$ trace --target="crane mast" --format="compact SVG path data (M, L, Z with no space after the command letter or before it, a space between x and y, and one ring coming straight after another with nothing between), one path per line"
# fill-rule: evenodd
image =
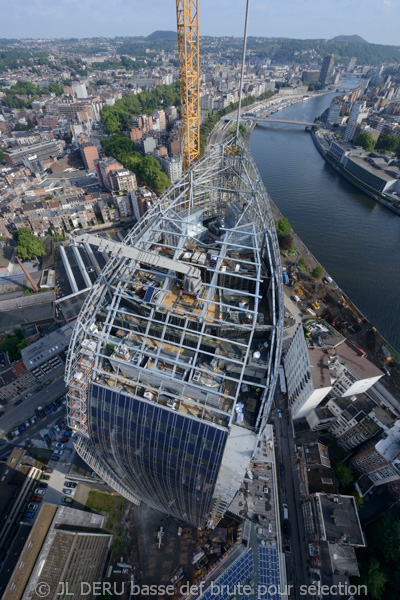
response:
M184 171L188 170L200 157L200 123L199 90L199 40L198 17L198 0L176 0L178 45L180 88L182 131L183 163Z

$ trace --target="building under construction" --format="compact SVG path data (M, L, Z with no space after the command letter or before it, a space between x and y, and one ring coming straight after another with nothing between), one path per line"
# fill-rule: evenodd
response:
M142 501L155 508L197 526L216 523L234 497L243 479L267 420L276 382L281 346L282 322L282 295L277 238L267 195L250 155L240 143L229 141L214 150L184 175L136 225L121 244L86 235L82 239L109 253L111 258L87 298L76 325L69 351L66 373L69 423L79 434L77 450L87 463L110 485L133 502Z

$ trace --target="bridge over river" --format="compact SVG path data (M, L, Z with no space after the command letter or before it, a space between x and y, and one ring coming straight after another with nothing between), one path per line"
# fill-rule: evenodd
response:
M279 123L297 125L305 127L311 127L316 124L314 122L302 121L291 119L287 119L271 118L269 117L265 118L261 118L250 116L242 115L241 120L256 123L254 124L263 123ZM227 118L226 121L230 121L232 119Z

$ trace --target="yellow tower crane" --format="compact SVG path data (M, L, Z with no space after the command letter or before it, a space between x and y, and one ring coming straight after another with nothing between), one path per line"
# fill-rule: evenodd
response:
M185 172L200 158L200 118L199 95L199 40L198 17L198 0L176 0L179 67L182 131L183 161L183 168Z

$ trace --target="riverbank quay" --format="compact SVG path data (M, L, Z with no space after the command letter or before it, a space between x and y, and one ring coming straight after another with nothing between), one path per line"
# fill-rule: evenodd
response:
M311 130L311 136L315 146L321 155L329 165L333 168L342 176L351 183L370 197L396 214L400 215L400 203L397 207L392 201L386 199L381 195L373 191L352 175L346 171L344 167L340 163L330 156L327 148L325 148L317 132Z

